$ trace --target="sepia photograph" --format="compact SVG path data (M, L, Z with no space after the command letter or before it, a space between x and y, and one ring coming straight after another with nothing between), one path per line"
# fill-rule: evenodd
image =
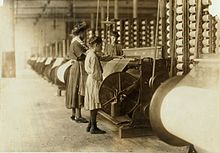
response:
M141 153L220 153L220 0L215 0L0 0L0 152L6 153L13 152L73 152L92 153L99 152L126 153L130 152Z

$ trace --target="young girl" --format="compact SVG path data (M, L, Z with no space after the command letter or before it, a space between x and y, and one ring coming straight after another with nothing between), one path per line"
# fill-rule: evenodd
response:
M97 37L95 36L91 38L89 42L90 44L90 48L87 52L87 55L85 61L85 69L88 75L85 87L85 103L84 105L85 109L90 110L90 120L87 128L86 131L91 133L92 134L102 134L106 133L105 131L101 130L97 127L96 119L98 110L99 109L101 108L101 104L99 102L98 91L101 84L102 78L102 68L99 60L96 54L101 51L102 47L102 41L100 37Z

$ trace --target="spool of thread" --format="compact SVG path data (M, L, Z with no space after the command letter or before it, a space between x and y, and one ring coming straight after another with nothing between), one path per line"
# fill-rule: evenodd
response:
M167 10L166 13L167 16L170 16L170 10Z
M190 54L195 54L195 47L191 47L189 50Z
M209 39L204 39L203 41L202 39L202 43L204 46L208 46L209 44Z
M144 36L140 38L143 40L147 40L146 39Z
M207 54L209 53L209 47L206 47L202 48L202 53Z
M210 23L206 22L202 24L203 29L209 29L209 24Z
M176 13L181 14L183 13L183 7L177 7L176 9Z
M217 28L218 30L219 25L217 22L215 25L216 30Z
M170 33L167 33L167 39L170 39Z
M177 62L183 62L184 58L184 56L182 55L177 55Z
M166 7L168 10L170 8L170 4L171 3L167 2Z
M183 15L178 15L177 14L176 19L178 22L182 22L183 20Z
M192 21L196 21L196 15L190 15L189 20Z
M137 30L137 26L133 26L133 29L136 30Z
M183 32L182 31L178 31L176 34L177 38L183 38Z
M171 45L170 46L170 41L168 40L167 42L167 46L170 47Z
M130 28L127 26L125 26L125 30L128 30Z
M196 5L196 0L189 0L189 4L192 5Z
M189 42L191 46L195 46L196 42L196 40L195 39L191 39Z
M205 5L211 5L211 1L209 0L202 0L202 4Z
M145 43L143 40L142 45L146 45L146 41Z
M125 31L125 35L129 35L129 32L127 31Z
M143 36L144 35L147 33L144 31L141 32Z
M196 23L190 23L189 25L190 29L196 29Z
M193 64L189 64L189 68L191 69L195 66Z
M182 30L183 28L183 23L178 23L177 25L176 23L176 27L178 30Z
M176 49L176 53L179 54L183 54L183 47L177 47Z
M162 35L162 30L161 30L157 33L160 35Z
M193 55L189 56L190 61L191 60L194 60L195 56L194 58L194 55Z
M170 31L170 27L169 24L166 28L167 31Z
M162 36L159 36L158 39L161 40L162 40Z
M154 26L150 26L150 29L153 30L154 28Z
M189 12L192 13L196 13L196 7L195 6L191 6L189 9Z
M169 25L170 23L170 19L168 17L166 21Z
M196 31L190 31L189 35L192 37L196 37Z
M120 29L120 27L115 28L119 31Z
M160 29L158 30L162 30L162 26L160 24L158 28Z
M133 34L136 35L137 35L137 31L134 31Z
M170 48L168 48L167 51L168 54L172 53L171 52Z
M178 71L177 74L177 76L182 76L183 75L183 71Z
M125 45L129 45L129 42L125 42Z
M209 31L205 31L202 33L203 37L209 37Z
M180 39L176 40L176 45L179 46L183 46L183 39Z
M129 25L129 21L125 21L125 25Z
M154 20L151 20L150 23L152 26L154 24Z
M177 0L177 5L183 5L183 0Z
M129 40L129 37L125 37L125 40Z
M146 22L147 21L143 20L141 22L142 25L146 24Z
M209 21L209 15L207 14L205 15L203 15L202 18L203 21Z
M184 64L182 63L178 63L176 66L177 69L179 70L183 70Z
M142 26L141 29L144 30L147 28L144 26Z

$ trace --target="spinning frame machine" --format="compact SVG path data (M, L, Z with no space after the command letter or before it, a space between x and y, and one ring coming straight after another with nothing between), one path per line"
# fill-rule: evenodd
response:
M217 23L216 18L210 15L208 11L208 6L212 3L208 0L167 0L158 5L159 11L157 20L151 18L147 19L118 20L112 25L112 29L119 31L120 35L119 41L124 45L125 58L114 59L108 62L102 62L104 69L104 79L100 89L99 95L103 108L101 114L116 124L122 125L119 129L120 137L126 137L148 135L152 128L161 139L166 142L173 145L182 145L197 144L197 142L183 138L175 133L175 130L171 132L164 127L160 114L160 106L164 99L165 95L169 93L177 84L183 80L184 76L188 77L188 73L192 70L195 71L196 67L195 61L199 58L215 52L218 45L217 40ZM44 58L34 58L36 63L44 61ZM152 71L155 71L155 78L152 84ZM101 37L105 36L105 31L101 31ZM169 132L175 134L170 137ZM162 86L160 84L168 79ZM161 56L157 59L156 54ZM174 78L167 79L169 76ZM136 47L134 50L130 47ZM156 51L160 50L160 54ZM199 71L193 72L197 74ZM174 76L182 76L180 77L172 77ZM208 152L213 149L208 149ZM200 143L198 146L201 147Z

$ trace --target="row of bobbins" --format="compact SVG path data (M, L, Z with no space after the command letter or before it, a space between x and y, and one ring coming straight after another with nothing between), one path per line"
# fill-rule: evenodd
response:
M192 69L193 67L193 61L195 57L196 47L195 49L196 41L196 26L197 28L196 20L197 16L196 18L196 10L197 12L196 7L197 9L196 4L196 0L189 0L189 61L190 59L189 64L189 68Z
M176 75L178 75L179 76L184 74L184 43L184 11L183 0L177 0L176 3L176 34L176 52L177 58L176 71Z
M137 48L139 45L139 39L138 30L139 28L138 27L139 25L137 19L134 19L132 23L132 32L131 30L132 37L131 35L132 41L132 47L133 47Z
M148 20L144 19L143 18L140 22L140 31L139 29L140 33L140 46L143 47L149 47L150 45L150 25L148 24Z
M203 37L202 44L203 44L202 53L205 54L210 53L210 33L211 35L210 27L211 25L210 24L211 16L210 16L208 8L211 3L209 0L202 0L202 3L204 7L203 12L202 18L203 22L202 27L203 31L202 33Z
M172 32L171 27L172 17L172 13L171 15L172 11L171 12L172 8L172 2L171 0L167 0L166 7L166 32L167 30L166 36L167 44L166 42L167 50L167 56L170 57L171 53L171 48Z
M220 43L220 38L219 33L217 29L220 29L220 22L217 21L219 20L217 16L215 18L216 21L215 28L216 29L215 34L216 39L215 42L215 51L218 52Z
M124 23L124 46L125 48L129 48L129 34L130 32L129 31L130 27L129 20L125 20Z

